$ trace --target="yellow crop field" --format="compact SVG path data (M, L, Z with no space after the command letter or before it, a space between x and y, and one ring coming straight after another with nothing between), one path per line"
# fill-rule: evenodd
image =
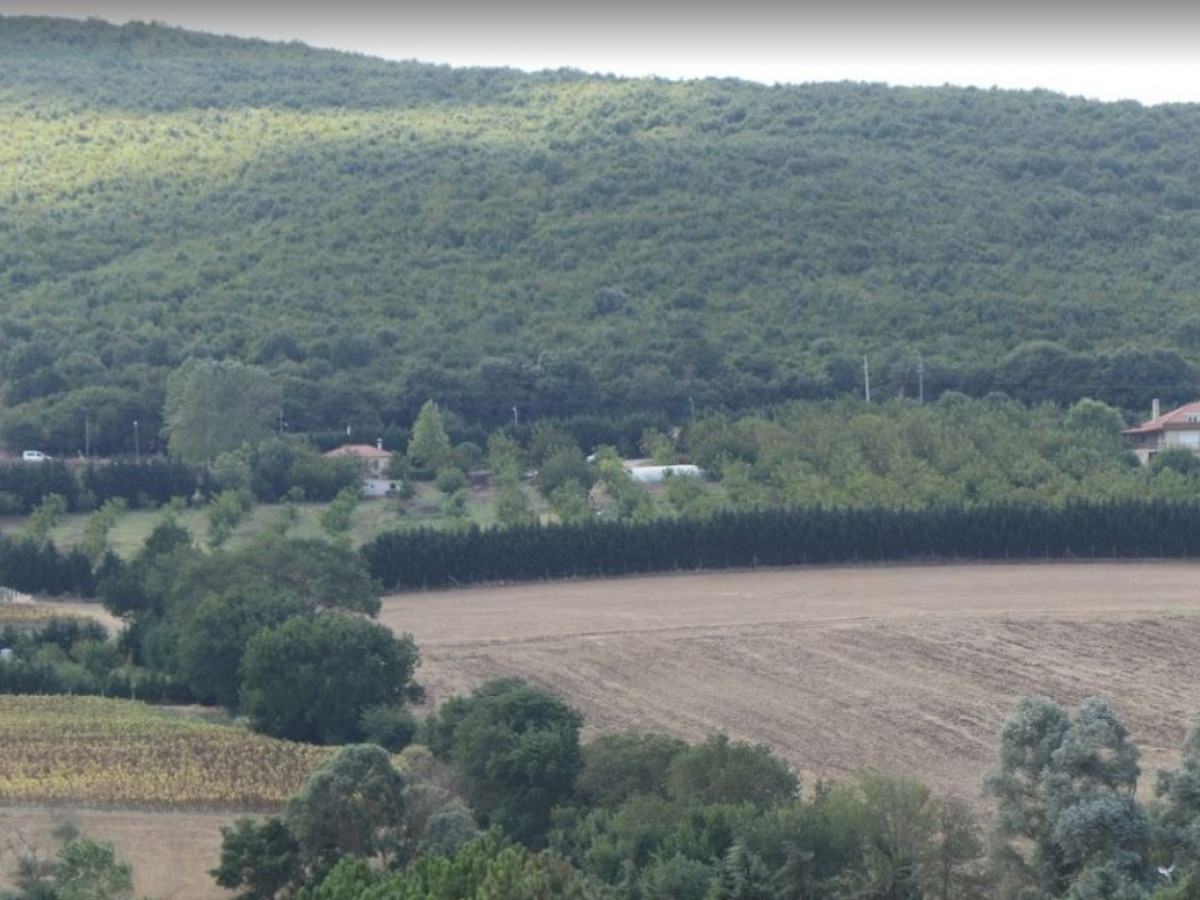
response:
M232 809L242 811L267 811L279 808L300 787L307 774L331 751L325 749L270 739L232 726L208 722L130 701L88 697L0 696L0 804L35 804L156 809Z

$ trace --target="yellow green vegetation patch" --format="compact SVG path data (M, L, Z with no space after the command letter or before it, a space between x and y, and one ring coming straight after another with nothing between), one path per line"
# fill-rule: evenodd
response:
M0 803L68 804L97 807L268 810L277 808L299 789L305 777L331 751L259 736L232 726L212 723L131 701L86 697L0 696Z
M34 625L43 624L53 618L62 618L66 616L62 613L42 606L27 604L4 603L0 602L0 627L7 625Z

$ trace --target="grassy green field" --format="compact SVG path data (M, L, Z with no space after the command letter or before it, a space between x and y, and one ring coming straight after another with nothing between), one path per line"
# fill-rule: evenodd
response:
M447 524L443 511L445 498L432 484L417 484L417 494L410 499L386 498L363 499L354 510L349 537L353 545L358 546L385 532L405 528L427 527L440 528ZM248 518L237 527L227 545L232 547L251 539L266 530L279 527L282 520L291 520L286 532L296 538L317 538L329 535L320 523L328 504L256 505ZM138 551L163 514L160 510L133 510L123 514L108 536L110 547L126 559ZM68 514L51 530L50 537L60 549L68 549L80 541L88 514ZM469 491L465 520L485 527L495 523L491 489ZM208 546L209 525L205 506L178 511L178 521L191 532L199 545ZM0 520L0 530L3 534L17 536L25 530L26 517L10 517ZM544 513L546 505L531 488L526 491L534 508Z

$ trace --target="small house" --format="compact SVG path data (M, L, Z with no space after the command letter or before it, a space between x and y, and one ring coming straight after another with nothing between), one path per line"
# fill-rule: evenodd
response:
M383 442L380 438L375 445L366 444L344 445L324 453L326 457L351 457L363 461L364 471L374 477L384 477L390 464L391 454L383 449Z
M388 472L392 455L383 448L383 442L381 438L374 444L343 445L327 452L323 456L334 458L351 457L361 462L364 476L362 491L365 497L381 497L390 495L400 490L401 480L389 478Z
M1200 455L1200 401L1193 402L1166 413L1160 413L1159 402L1156 398L1152 403L1151 418L1137 427L1126 429L1122 432L1127 443L1143 464L1147 464L1159 451L1170 448L1183 448Z

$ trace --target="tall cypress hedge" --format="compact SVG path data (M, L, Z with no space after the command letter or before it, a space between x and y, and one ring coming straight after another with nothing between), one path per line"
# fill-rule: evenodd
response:
M91 598L95 594L95 576L89 557L77 548L63 554L51 543L0 537L0 585L23 592L56 596L67 594Z
M545 525L487 530L476 527L448 532L423 529L385 533L362 548L372 575L389 590L445 587L463 584L749 567L933 560L982 560L1184 558L1200 555L1200 503L1124 501L1075 502L1060 506L1004 504L981 506L940 505L915 510L814 508L721 514L703 519L675 518L635 524L594 522L581 525Z

